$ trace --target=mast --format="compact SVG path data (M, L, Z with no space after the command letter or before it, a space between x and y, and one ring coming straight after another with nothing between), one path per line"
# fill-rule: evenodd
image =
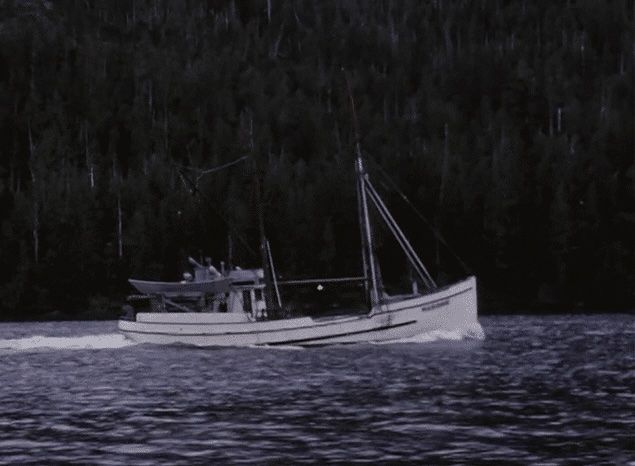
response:
M360 237L361 251L363 275L364 296L367 303L370 303L370 291L369 282L368 263L366 254L367 246L364 224L362 201L362 183L357 179L357 193L358 215L358 219L360 231Z
M377 276L373 254L373 244L366 192L364 180L367 175L365 171L361 154L359 140L356 145L357 155L356 168L358 179L358 192L360 196L359 204L361 208L360 215L361 222L360 226L365 237L363 254L365 271L364 272L365 276L370 275L371 288L370 289L370 302L371 308L380 302L380 298L379 289Z
M360 226L362 241L362 256L365 282L365 289L371 309L380 302L380 297L378 281L375 265L372 236L364 178L367 177L364 167L361 149L358 124L353 96L349 79L347 73L344 74L351 106L355 139L357 184L358 204ZM370 277L370 290L368 281Z
M270 268L272 279L273 288L275 291L277 307L278 309L282 308L282 303L277 281L276 274L271 251L270 245L268 240L266 240L266 246L268 258L268 264Z
M384 221L403 250L411 264L426 286L430 289L434 289L438 287L412 247L408 240L395 220L392 216L375 189L369 179L366 176L363 180L365 189Z
M268 244L265 233L264 222L264 211L261 194L260 174L257 168L257 164L254 158L254 171L258 222L260 238L260 248L262 265L265 284L264 297L267 311L277 311L278 309L277 303L273 295L274 289L272 277L272 272L270 268L269 263L267 244Z

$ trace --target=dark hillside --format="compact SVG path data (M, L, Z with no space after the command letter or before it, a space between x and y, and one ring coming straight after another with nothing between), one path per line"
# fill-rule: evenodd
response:
M4 318L26 318L55 309L73 313L119 299L127 292L127 277L177 279L187 255L210 254L216 263L226 256L228 231L234 233L234 261L245 266L258 264L238 235L256 251L255 199L249 162L203 176L196 170L215 167L250 154L263 169L267 227L278 272L286 276L357 275L360 261L353 178L353 127L343 70L351 77L363 146L369 158L384 169L479 277L483 309L632 309L635 305L635 172L634 5L632 0L508 1L333 0L188 1L143 0L17 1L0 2L0 315ZM381 191L435 277L448 281L465 273L447 249L394 192ZM380 234L380 257L397 284L408 274L385 232Z

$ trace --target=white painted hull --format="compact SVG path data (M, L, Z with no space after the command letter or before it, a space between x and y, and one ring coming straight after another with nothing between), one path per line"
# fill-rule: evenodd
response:
M138 313L135 321L121 319L118 325L121 332L129 338L140 343L167 344L182 344L206 347L213 346L296 345L306 346L399 340L434 331L459 331L478 328L477 309L476 278L472 277L428 295L403 297L374 308L372 313L364 315L348 315L326 318L301 317L288 319L253 321L245 313Z

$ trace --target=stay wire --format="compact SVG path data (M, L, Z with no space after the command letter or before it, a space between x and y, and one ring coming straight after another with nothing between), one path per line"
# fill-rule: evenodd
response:
M426 225L431 230L434 235L447 249L450 253L459 263L467 274L472 275L473 273L471 269L459 256L455 251L447 242L436 227L434 226L409 199L381 166L381 165L369 157L367 158L371 163L371 164L386 180L392 189L396 191L402 199Z

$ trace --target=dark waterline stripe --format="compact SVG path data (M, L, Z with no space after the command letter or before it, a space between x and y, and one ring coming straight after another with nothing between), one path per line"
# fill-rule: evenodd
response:
M378 328L360 331L342 333L342 334L333 335L318 337L286 341L282 342L270 343L265 343L265 345L272 346L289 345L306 343L314 341L321 341L347 336L369 333L377 331L387 330L400 327L411 325L417 322L416 320L406 322L389 326L379 327Z

